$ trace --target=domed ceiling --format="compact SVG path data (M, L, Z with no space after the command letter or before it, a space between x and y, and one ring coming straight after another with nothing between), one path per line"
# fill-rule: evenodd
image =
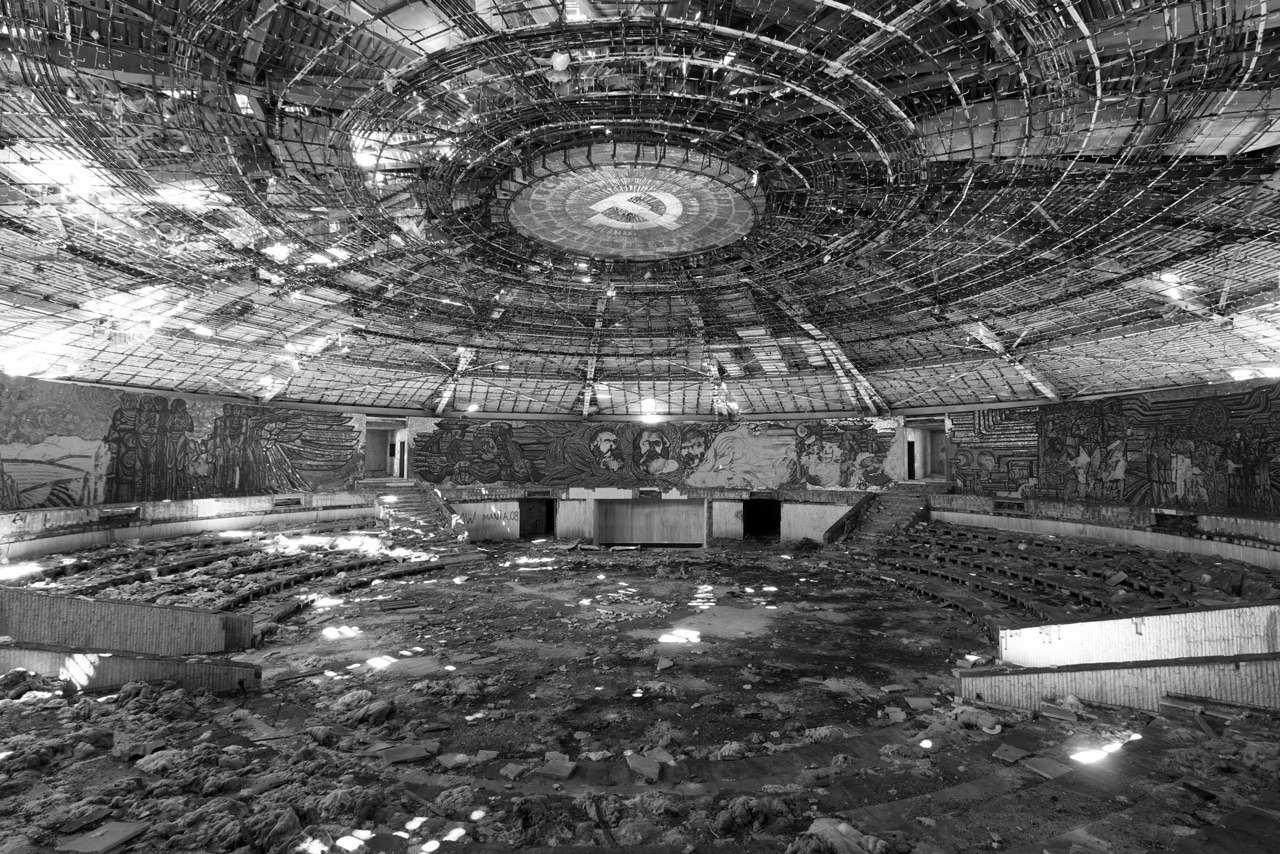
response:
M1164 4L1019 0L610 2L311 0L167 4L127 2L11 4L0 10L0 362L9 374L270 400L436 413L460 411L545 417L610 417L648 412L707 417L920 413L958 406L1035 402L1280 375L1280 212L1277 14L1258 2Z

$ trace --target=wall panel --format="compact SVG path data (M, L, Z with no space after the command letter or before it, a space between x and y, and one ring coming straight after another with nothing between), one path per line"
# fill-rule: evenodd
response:
M490 502L464 503L452 502L452 508L461 518L471 540L501 540L518 539L520 534L520 501L492 501Z
M1025 667L1052 667L1081 664L1249 654L1280 653L1280 603L1074 622L1000 630L999 635L1000 658L1008 663Z
M247 663L214 659L178 659L127 654L107 654L78 652L73 650L37 649L14 646L0 646L0 673L19 667L47 676L67 680L83 691L103 691L115 689L133 681L160 682L172 680L188 690L205 689L214 692L257 690L261 687L261 667Z
M743 501L711 501L711 538L720 538L741 540L743 536Z
M644 544L703 544L706 539L706 505L704 499L659 500L602 500L596 502L596 541L601 544L639 543Z
M1086 665L1073 668L1039 669L1006 673L960 672L960 693L962 697L1034 711L1043 700L1051 702L1071 694L1083 701L1158 712L1160 698L1171 693L1213 699L1226 703L1280 710L1280 656L1270 655L1226 659L1186 660L1178 662L1137 662L1121 665L1112 664Z
M780 541L785 542L798 542L806 539L821 543L826 531L851 509L848 504L816 504L783 502L781 510L781 526Z
M0 587L0 633L21 642L55 645L78 649L112 650L161 655L175 655L224 652L234 648L241 648L253 629L250 616L168 606L45 594L18 588Z

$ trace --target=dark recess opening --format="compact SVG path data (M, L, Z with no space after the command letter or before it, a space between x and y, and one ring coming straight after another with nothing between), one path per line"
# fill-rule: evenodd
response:
M781 522L781 501L774 499L749 499L743 502L743 539L776 539L780 538Z
M916 467L916 442L908 440L907 445L907 480L917 480Z
M519 501L520 517L519 537L524 538L529 537L536 538L553 534L555 529L555 515L556 503L554 499L527 498Z

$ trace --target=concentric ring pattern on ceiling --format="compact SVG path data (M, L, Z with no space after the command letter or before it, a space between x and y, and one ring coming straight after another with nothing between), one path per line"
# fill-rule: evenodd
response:
M97 5L73 1L0 8L0 226L10 261L0 357L11 372L286 400L569 415L638 413L644 399L675 413L881 412L959 404L1024 401L1228 380L1280 371L1275 158L1280 140L1275 13L1251 0L1151 4L1127 0L924 0L920 2L492 0L211 0L177 9L140 0Z

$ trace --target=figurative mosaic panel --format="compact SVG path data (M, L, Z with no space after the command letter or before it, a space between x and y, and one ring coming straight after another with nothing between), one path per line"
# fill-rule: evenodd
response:
M715 423L608 424L476 422L463 419L444 419L414 437L411 461L415 474L428 482L461 487L482 484L531 484L598 487L674 487L879 489L890 483L885 464L901 431L896 420L819 421L790 424L757 422L733 424Z
M1163 393L1051 405L1032 410L1001 410L1006 416L978 412L953 419L953 452L959 490L972 494L1009 495L1068 501L1122 504L1201 512L1273 515L1280 513L1280 385L1252 385L1224 395L1217 389ZM1016 429L999 419L1013 419L1025 428ZM1034 430L1029 441L1025 425Z
M349 416L106 390L16 378L0 380L0 510L9 510L154 500L175 500L339 489L349 485L360 469L360 433Z

